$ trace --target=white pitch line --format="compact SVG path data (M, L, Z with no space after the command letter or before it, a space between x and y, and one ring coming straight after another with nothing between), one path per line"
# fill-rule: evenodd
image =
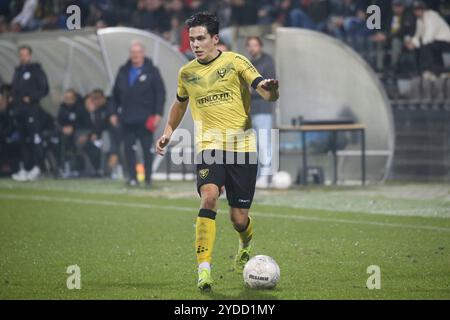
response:
M75 203L85 205L118 206L133 208L148 209L156 209L180 211L191 212L195 212L198 208L191 208L176 206L164 205L144 204L125 202L102 200L92 200L72 198L64 198L44 196L27 196L11 194L9 195L0 195L0 199L19 200L26 200L52 202ZM298 220L319 222L352 224L367 225L382 227L402 228L411 229L435 231L450 232L450 228L441 227L406 224L389 223L372 221L362 221L333 218L325 218L296 215L287 215L254 211L252 211L252 215L259 217L293 220Z

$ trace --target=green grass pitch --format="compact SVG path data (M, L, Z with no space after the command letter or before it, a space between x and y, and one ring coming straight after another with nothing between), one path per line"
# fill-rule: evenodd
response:
M252 209L255 219L254 254L265 254L273 257L279 264L281 271L281 281L274 290L258 291L244 288L242 277L233 273L231 269L238 242L237 237L228 219L227 202L221 198L217 222L217 235L213 258L213 274L215 285L211 294L200 294L196 286L196 266L194 246L194 225L199 203L192 182L155 182L154 190L131 190L124 188L122 183L98 180L58 181L47 180L23 184L0 180L0 299L450 299L450 204L448 186L445 194L436 198L415 199L401 194L397 197L382 187L366 187L363 192L358 188L324 188L303 190L258 192ZM81 290L69 290L66 285L68 265L79 265L81 272ZM381 270L381 290L368 290L365 283L370 275L366 271L369 265L378 265ZM403 186L393 186L394 190L402 190Z

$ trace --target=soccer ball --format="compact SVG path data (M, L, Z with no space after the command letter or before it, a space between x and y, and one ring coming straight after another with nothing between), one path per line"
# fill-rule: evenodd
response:
M281 171L276 173L275 173L272 178L272 187L276 189L287 189L291 186L292 182L291 177L289 173L285 171Z
M276 286L280 279L280 269L278 265L273 258L265 255L257 255L250 259L246 264L243 271L243 276L245 285L251 288L258 289L271 289Z

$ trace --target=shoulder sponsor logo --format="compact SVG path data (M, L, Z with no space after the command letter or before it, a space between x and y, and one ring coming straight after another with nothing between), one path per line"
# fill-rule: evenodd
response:
M246 59L244 59L244 58L240 56L236 56L236 58L242 61L247 68L246 67L246 71L247 69L251 69L251 71L256 72L257 72L257 71L253 65Z
M199 176L203 179L204 179L208 176L209 172L209 169L203 169L199 170Z
M190 83L191 82L197 82L201 79L200 78L197 74L187 74L183 76L183 78L186 82Z
M200 97L196 99L196 102L199 107L221 104L226 103L232 101L231 92L227 91L225 92L218 92L209 94L205 96Z

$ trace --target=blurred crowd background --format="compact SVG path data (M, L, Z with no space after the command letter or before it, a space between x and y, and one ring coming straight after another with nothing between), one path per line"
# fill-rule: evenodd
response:
M232 26L269 25L273 30L279 27L296 27L314 30L328 34L346 42L362 55L376 71L383 72L388 70L401 76L417 73L414 59L410 57L400 57L402 44L398 49L395 41L415 34L415 17L412 10L413 0L256 0L126 0L80 0L76 1L58 0L2 0L0 4L0 33L9 32L23 32L41 30L66 29L67 7L73 3L81 8L81 27L103 28L113 26L127 26L149 31L161 35L190 58L190 51L187 30L184 25L184 20L195 12L208 10L218 14L222 29ZM381 30L371 30L366 27L367 9L373 3L381 8ZM450 1L442 0L430 0L425 2L428 8L440 14L445 21L450 22Z
M413 4L413 0L396 1L392 0L227 0L220 1L214 0L82 0L75 1L58 0L2 0L0 4L0 32L23 32L41 30L66 29L66 8L73 3L81 8L81 26L101 28L115 26L128 26L150 31L161 35L185 53L189 51L187 32L183 22L192 13L205 10L216 12L219 17L222 29L230 26L269 25L275 28L280 26L306 28L326 33L344 39L359 37L367 38L376 43L388 41L393 32L414 33L414 25L405 30L394 29L392 17L396 14L393 4L401 2L408 8ZM383 16L381 30L368 30L365 24L367 7L372 4L379 5ZM442 0L430 0L426 2L428 8L440 13L445 20L450 22L450 1ZM407 15L412 15L410 11Z
M428 135L420 146L420 152L436 143L437 157L425 151L419 167L408 162L405 172L417 173L421 170L428 176L435 171L437 176L448 175L448 137L440 139L444 129L448 127L448 97L450 85L450 0L429 0L424 2L411 0L178 0L82 0L75 1L59 0L1 0L0 5L0 33L37 32L41 30L67 30L67 6L74 4L81 8L81 26L97 29L115 26L127 26L149 31L164 38L188 58L193 58L190 50L188 32L183 22L193 13L208 10L218 14L222 30L232 27L259 26L273 33L280 27L292 27L318 31L345 42L366 60L383 84L391 101L397 128L404 128L405 141L416 151L418 125ZM78 175L122 177L122 160L120 151L114 148L106 154L99 151L104 140L101 135L107 130L110 134L110 146L119 145L122 138L112 111L110 98L99 88L85 95L71 90L66 91L55 119L47 121L51 116L43 113L41 133L45 131L50 135L41 137L48 146L45 150L52 150L52 142L58 151L54 151L55 176L69 177ZM381 28L373 30L367 28L367 8L371 5L378 5L381 10ZM2 121L7 124L2 129L2 136L8 136L8 147L17 147L8 150L8 156L22 153L14 142L6 112L2 112ZM11 94L11 85L0 75L1 94L0 105L2 111L6 110L8 98ZM231 41L233 37L221 36L221 50L235 49ZM13 166L1 171L14 172L18 170L20 161L12 161ZM406 162L411 158L411 151L406 149L404 159L396 154L396 158ZM442 158L438 164L429 159ZM439 139L431 138L431 134L438 135ZM439 113L433 113L429 111L438 109ZM404 167L400 162L398 171ZM415 162L420 157L414 154Z

